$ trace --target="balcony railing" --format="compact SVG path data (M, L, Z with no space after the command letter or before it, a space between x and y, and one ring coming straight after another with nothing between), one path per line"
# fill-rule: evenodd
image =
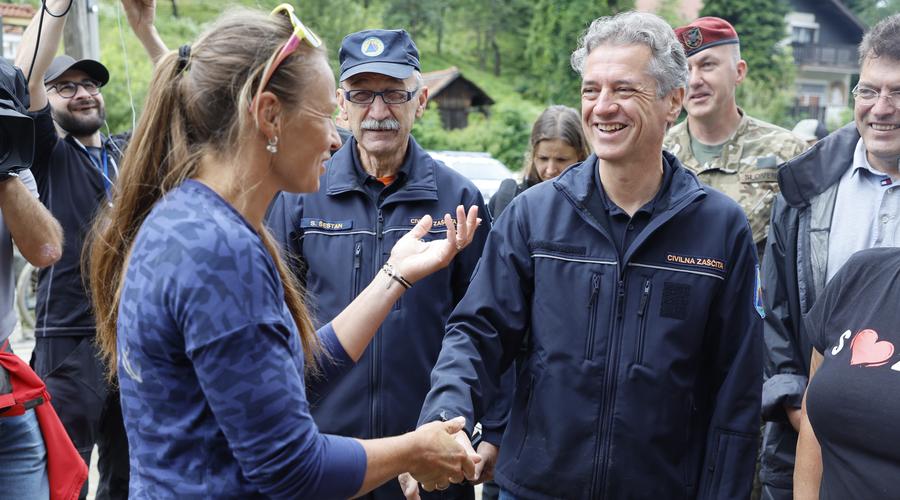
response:
M792 49L795 62L799 65L808 65L854 69L858 68L858 54L856 46L847 44L806 44L792 43Z
M824 123L826 119L827 110L825 106L819 106L815 104L808 104L806 105L796 100L790 111L790 115L795 122L806 118L812 118L817 119Z

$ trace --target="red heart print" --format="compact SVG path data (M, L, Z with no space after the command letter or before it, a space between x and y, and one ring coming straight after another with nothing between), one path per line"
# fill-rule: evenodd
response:
M874 330L866 329L859 332L855 337L851 343L852 356L851 357L851 365L880 366L887 363L894 352L894 345L887 341L878 341L878 334Z

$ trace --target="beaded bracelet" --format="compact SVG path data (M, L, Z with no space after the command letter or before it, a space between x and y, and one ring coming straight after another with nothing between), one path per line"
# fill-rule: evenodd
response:
M401 276L393 266L389 263L385 263L382 269L392 280L387 283L386 289L389 289L394 281L398 282L406 289L411 288L412 284Z

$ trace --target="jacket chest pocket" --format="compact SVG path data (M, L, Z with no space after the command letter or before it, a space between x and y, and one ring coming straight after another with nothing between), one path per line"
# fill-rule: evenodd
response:
M637 365L643 364L644 348L648 319L650 312L650 302L653 285L652 280L648 277L641 279L641 288L639 301L637 309L637 326L635 338L633 358L633 363Z
M531 311L533 340L540 349L566 356L575 360L595 360L605 344L605 332L609 330L615 283L615 262L573 256L544 254L534 254L535 282Z

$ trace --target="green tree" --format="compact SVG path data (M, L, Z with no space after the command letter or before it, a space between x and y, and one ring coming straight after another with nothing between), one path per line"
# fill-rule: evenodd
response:
M580 38L589 25L591 21L601 16L610 15L633 6L633 2L620 0L611 2L604 0L537 0L534 5L527 38L525 55L528 66L530 78L527 85L528 94L544 102L574 105L578 104L580 80L579 75L571 68L569 55L576 49Z
M740 37L742 58L747 61L751 78L775 85L785 85L785 74L792 75L794 67L791 60L785 57L781 42L787 37L785 17L790 8L789 3L782 0L707 0L701 11L701 16L716 16L727 20L734 26Z

